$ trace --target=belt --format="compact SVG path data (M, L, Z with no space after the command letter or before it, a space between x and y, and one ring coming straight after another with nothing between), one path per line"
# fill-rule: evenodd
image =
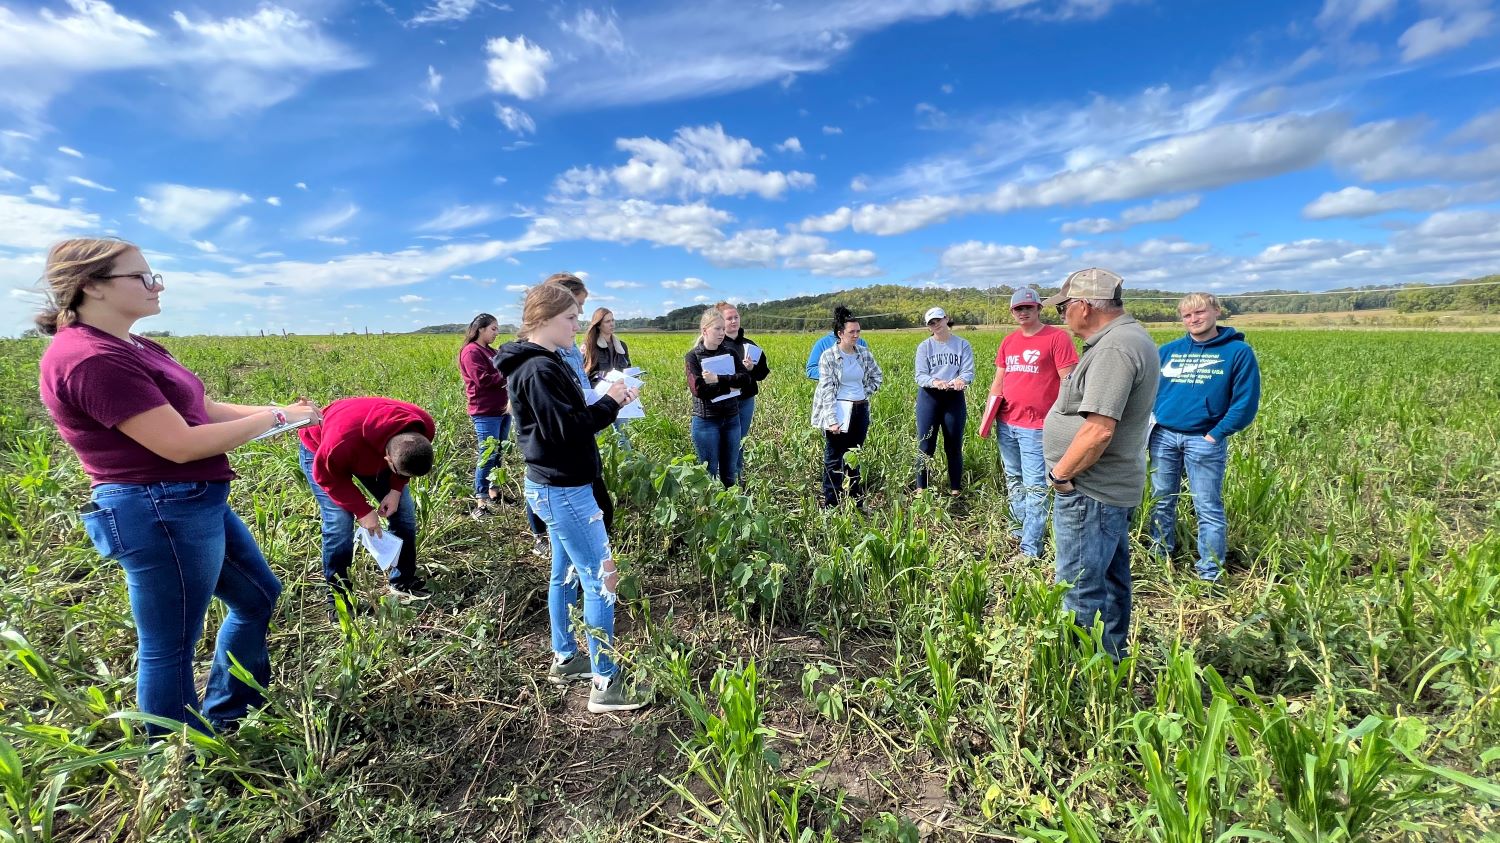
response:
M865 405L869 403L867 399L862 399L858 400L850 400L846 402L852 405Z

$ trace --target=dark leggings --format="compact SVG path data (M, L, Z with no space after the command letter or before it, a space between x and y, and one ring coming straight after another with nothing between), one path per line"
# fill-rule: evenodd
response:
M928 469L936 450L938 432L941 428L950 487L954 492L962 489L963 460L962 451L964 430L966 425L967 409L964 392L960 391L919 388L916 409L918 444L921 455L918 460L917 487L921 489L928 487Z

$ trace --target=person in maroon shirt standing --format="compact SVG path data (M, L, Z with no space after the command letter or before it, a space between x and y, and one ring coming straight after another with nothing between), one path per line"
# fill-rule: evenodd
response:
M322 559L325 577L330 587L330 619L337 619L336 601L341 597L350 611L359 611L348 575L354 548L354 522L378 536L382 532L380 517L389 519L389 530L403 542L395 565L390 568L387 594L403 602L430 596L416 570L416 522L414 501L408 488L408 478L426 475L432 469L435 428L432 417L420 407L385 397L353 397L336 400L323 409L322 422L299 430L301 445L300 465L320 508L322 529ZM367 492L378 502L373 506L363 492Z
M494 365L495 350L492 346L499 332L496 316L482 312L470 322L458 359L458 364L467 395L467 408L476 432L478 453L474 484L475 507L471 515L477 519L495 513L499 490L490 485L490 473L499 464L503 445L508 440L511 421L506 377Z
M265 633L282 587L246 526L228 505L229 483L234 476L225 453L256 437L291 422L319 419L318 408L306 402L282 407L246 406L216 402L205 395L203 383L156 342L130 333L135 321L159 313L164 285L135 245L115 239L73 239L55 244L48 254L44 278L50 301L35 319L40 333L53 337L40 362L40 395L62 438L76 452L92 486L90 503L81 511L84 529L100 554L119 563L124 571L138 639L137 692L140 710L203 730L226 730L264 701L255 689L230 675L231 654L263 688L271 681ZM192 662L210 602L215 595L229 608L217 637L206 689L200 705ZM157 735L165 730L153 723L147 729Z

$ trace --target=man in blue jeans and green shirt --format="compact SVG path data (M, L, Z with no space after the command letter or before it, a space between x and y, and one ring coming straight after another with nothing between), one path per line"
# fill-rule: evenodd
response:
M1230 436L1248 427L1257 413L1260 394L1260 376L1256 355L1238 330L1216 324L1222 312L1216 297L1205 293L1190 293L1177 306L1188 335L1160 347L1160 383L1154 410L1155 425L1149 437L1152 494L1151 545L1153 554L1169 558L1175 547L1177 510L1184 472L1198 524L1198 555L1195 567L1199 578L1213 583L1221 578L1227 550L1227 520L1222 495Z
M1132 605L1129 532L1132 511L1141 500L1146 480L1146 438L1159 381L1157 348L1143 327L1123 310L1121 277L1107 270L1092 268L1071 273L1058 293L1042 303L1057 308L1069 331L1084 340L1081 360L1061 385L1057 399L1043 422L1043 452L1048 467L1047 482L1055 492L1053 509L1056 580L1070 584L1063 606L1074 613L1076 623L1088 629L1102 622L1104 650L1117 660L1127 651Z

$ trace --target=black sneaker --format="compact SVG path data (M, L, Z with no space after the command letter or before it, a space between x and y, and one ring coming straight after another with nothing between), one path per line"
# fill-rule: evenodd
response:
M424 581L419 579L403 582L390 582L387 586L386 595L391 597L402 603L414 601L426 600L431 597L431 593L427 588Z

